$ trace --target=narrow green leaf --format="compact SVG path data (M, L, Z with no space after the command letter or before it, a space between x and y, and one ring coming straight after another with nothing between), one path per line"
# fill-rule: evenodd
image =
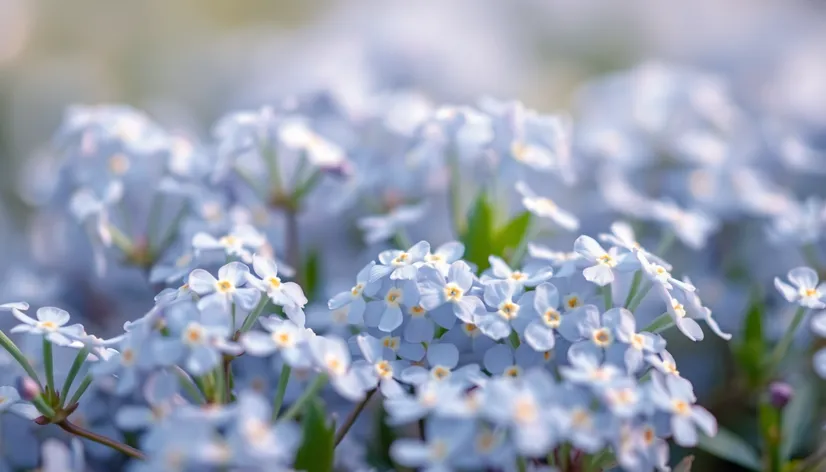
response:
M325 472L333 471L335 441L335 429L333 425L327 422L325 409L321 401L316 399L308 403L304 410L302 443L297 453L294 469L299 470Z
M308 299L313 300L317 298L319 287L320 289L319 278L320 273L319 266L320 262L318 253L315 249L308 253L304 262L304 266L300 272L301 280L301 285Z
M767 350L763 327L764 303L758 294L754 292L750 305L744 318L743 341L735 349L734 354L740 368L744 371L751 386L756 387L761 385L766 374L764 367Z
M808 434L814 417L813 412L817 411L817 387L811 380L805 380L794 385L794 395L783 411L782 420L782 432L781 457L785 462L801 446L803 441L809 438Z
M701 449L715 456L749 469L757 471L761 471L761 462L757 453L750 445L730 431L722 428L720 428L714 437L710 437L700 434L698 446Z
M495 246L494 219L494 210L492 205L487 196L486 192L483 190L478 195L468 215L468 222L465 233L462 236L462 241L465 245L466 249L465 254L465 260L476 265L479 271L483 271L489 267L488 256L497 252L493 250Z
M641 331L653 333L659 332L673 325L673 319L670 314L666 312L662 314L655 319Z
M370 465L380 470L397 470L390 455L389 451L392 444L398 436L392 427L387 424L387 412L380 403L372 419L373 424L372 439L368 444L367 449L367 460Z
M532 219L532 213L525 211L512 219L496 231L495 244L495 248L503 252L515 249L520 246L523 240L527 235Z

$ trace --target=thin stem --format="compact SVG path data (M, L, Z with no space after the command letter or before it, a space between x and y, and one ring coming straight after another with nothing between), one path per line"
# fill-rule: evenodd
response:
M114 224L109 224L107 228L111 237L112 243L125 254L130 254L133 249L133 245L131 239L127 236L118 228Z
M150 248L154 248L153 244L158 235L158 226L163 208L165 194L161 192L155 192L152 198L152 202L148 221L146 238Z
M281 418L284 421L289 421L295 418L309 401L323 388L327 381L327 375L321 373L305 391L303 395L295 402L290 407Z
M516 463L517 471L520 472L526 472L527 470L527 464L525 458L521 456L520 456L516 458Z
M642 280L642 270L637 270L634 275L628 294L626 298L623 307L628 308L630 304L637 292L639 288L640 284Z
M637 294L631 302L627 308L627 309L633 313L639 306L645 297L654 285L648 281L643 287Z
M603 298L606 311L611 309L613 306L613 299L612 288L610 284L609 284L602 287L603 294Z
M179 380L179 384L185 389L193 401L197 403L202 404L204 400L202 393L195 382L184 370L177 366L173 366L172 371L175 373Z
M41 391L43 387L36 372L26 357L19 349L13 341L4 333L0 330L0 346L6 350L20 365L26 372L28 376L36 382Z
M676 239L676 234L670 230L663 233L655 254L661 257L664 257L666 252L670 249Z
M65 401L69 394L72 385L80 369L86 360L88 356L89 351L88 347L83 347L77 354L63 385L60 397L60 406L65 405Z
M520 265L527 251L528 243L535 238L537 232L537 225L533 216L534 215L530 215L528 224L524 234L520 240L518 245L514 250L509 259L508 262L511 267L516 267Z
M51 401L51 396L55 394L54 368L53 363L52 343L44 336L42 341L43 353L43 359L48 391Z
M139 460L146 460L145 455L140 451L127 445L97 434L80 427L72 423L67 419L56 424L61 428L69 433L101 444L116 450L126 455Z
M354 409L348 416L342 424L335 437L335 445L337 446L344 438L375 393L378 389L373 389L366 393L365 397Z
M70 407L78 402L82 396L88 388L93 380L91 375L87 374L84 378L80 385L73 395L69 402L65 403Z
M236 327L236 304L233 302L231 309L231 332L235 333Z
M225 371L223 365L219 365L215 370L214 374L215 380L215 403L220 404L224 404L227 398L226 393L228 389L226 382L226 378Z
M257 306L253 310L247 317L242 325L240 329L240 333L244 333L249 331L254 325L257 320L260 316L267 305L269 301L269 299L266 293L262 293L261 298Z
M771 366L772 372L781 363L787 352L794 338L794 336L800 324L805 317L808 311L807 307L799 307L796 312L792 321L781 339L776 346L771 357Z
M281 409L291 373L291 366L284 364L281 371L279 378L276 395L274 399L271 415L272 422L276 422Z
M399 250L406 250L412 246L409 238L404 230L400 228L394 235L394 241Z
M53 408L49 405L48 400L44 398L42 394L38 394L32 401L33 405L37 408L37 410L45 416L50 419L55 417L56 413Z
M298 232L297 209L288 206L284 211L286 220L286 256L287 262L296 272L295 279L299 279L300 273L299 235Z

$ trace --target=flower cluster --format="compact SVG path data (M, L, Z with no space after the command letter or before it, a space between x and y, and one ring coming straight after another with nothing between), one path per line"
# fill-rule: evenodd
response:
M41 273L10 277L9 287L38 287L4 294L0 310L16 323L0 336L0 344L12 358L0 360L0 408L28 421L20 434L35 445L34 427L59 428L83 441L42 443L43 462L82 472L87 460L100 469L161 470L365 470L404 467L428 470L608 470L617 466L630 471L669 470L669 440L680 447L705 447L719 428L713 415L697 403L709 387L681 375L672 352L711 333L727 342L743 302L737 287L750 276L762 283L781 270L774 258L749 257L766 243L800 252L816 268L825 212L816 198L800 203L753 166L727 156L743 154L735 145L757 133L722 85L701 73L648 64L593 84L583 96L577 128L565 114L539 114L520 103L484 98L473 106L440 106L399 94L368 110L354 110L324 93L231 113L216 122L209 141L167 130L133 108L107 105L70 108L54 142L60 165L31 234L46 253ZM797 310L768 357L761 324L736 347L753 369L752 386L758 391L780 376L800 325L812 311L826 308L826 293L814 268L796 268L774 286ZM826 314L811 315L812 331L826 337ZM826 349L814 354L815 371L826 377ZM732 244L738 226L761 238ZM50 305L66 306L84 324L71 324L69 312ZM365 425L363 410L381 421ZM766 446L779 455L767 428ZM646 188L649 181L663 183L661 191Z

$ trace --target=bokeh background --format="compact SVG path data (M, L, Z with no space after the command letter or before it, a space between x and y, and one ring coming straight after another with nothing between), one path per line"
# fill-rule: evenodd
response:
M400 90L423 95L437 103L473 104L482 95L517 99L542 112L596 113L581 100L590 83L648 61L683 65L720 75L742 109L809 131L826 129L826 1L716 0L665 2L654 0L451 0L404 2L371 1L165 0L117 1L87 0L0 0L0 252L3 301L13 292L27 294L48 290L48 278L29 279L12 269L22 247L40 262L49 252L28 239L26 228L39 223L31 211L48 196L51 156L50 139L71 103L126 103L146 111L162 126L208 140L210 127L224 112L327 89L352 109L369 108L377 96ZM738 394L723 395L718 387L730 361L726 346L711 339L683 368L705 394L704 400L724 423L733 424L727 414L737 409ZM732 294L729 312L714 311L723 326L738 335L747 298L747 289ZM789 260L782 252L754 256L778 259L757 281L764 282L803 261L793 250ZM791 190L799 195L826 194L822 178L809 178L803 170Z

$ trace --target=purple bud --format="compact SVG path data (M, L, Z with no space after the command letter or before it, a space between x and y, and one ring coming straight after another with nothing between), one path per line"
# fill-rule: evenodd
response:
M772 382L769 387L769 398L770 402L775 408L782 409L790 402L794 395L794 390L790 384L783 382Z
M18 378L16 387L22 399L26 401L32 401L36 397L42 393L38 384L38 383L31 378L27 376L22 376Z

